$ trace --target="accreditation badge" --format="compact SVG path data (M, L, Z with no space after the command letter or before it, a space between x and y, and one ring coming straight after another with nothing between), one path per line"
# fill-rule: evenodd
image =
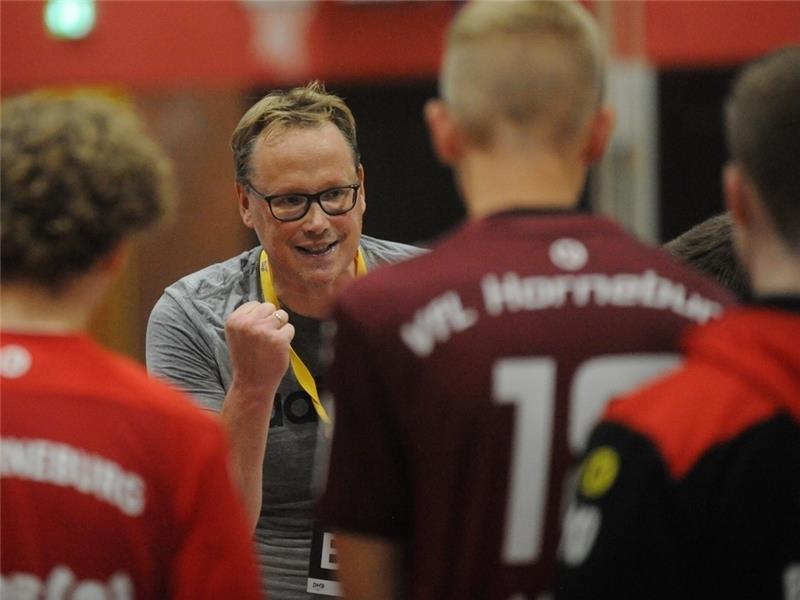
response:
M313 526L310 552L309 571L307 583L307 592L317 595L332 597L341 597L340 585L337 580L336 574L338 566L334 534L325 531L315 522Z

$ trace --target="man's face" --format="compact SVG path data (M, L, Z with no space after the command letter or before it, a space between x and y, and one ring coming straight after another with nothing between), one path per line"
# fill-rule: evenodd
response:
M339 130L332 122L318 126L288 128L256 141L251 156L251 186L267 196L291 193L314 193L331 188L357 183L361 185L355 207L347 213L337 216L327 215L317 202L312 202L306 215L298 221L280 222L273 217L266 202L241 185L237 184L241 215L245 225L254 229L263 247L269 255L271 269L277 293L287 289L311 292L332 285L340 279L354 275L353 266L361 234L365 202L363 167L355 167L352 150Z

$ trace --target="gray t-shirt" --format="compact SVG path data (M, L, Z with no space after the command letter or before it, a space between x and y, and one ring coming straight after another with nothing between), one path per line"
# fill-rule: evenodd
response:
M263 301L258 270L261 247L256 247L224 262L212 265L183 278L167 288L151 313L147 329L146 358L149 371L172 382L187 392L204 408L220 411L232 377L232 369L225 339L224 324L231 312L248 301ZM255 533L255 543L270 600L306 600L312 596L306 592L313 514L312 479L318 432L318 418L308 394L298 384L290 368L280 383L271 418L267 454L264 466L262 507ZM296 331L292 345L316 379L321 393L325 386L320 377L319 352L321 321L301 316L287 310ZM401 261L424 251L413 246L362 236L361 246L368 270L381 264Z

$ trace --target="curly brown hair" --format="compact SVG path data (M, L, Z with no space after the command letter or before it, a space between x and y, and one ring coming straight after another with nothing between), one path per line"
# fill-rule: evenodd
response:
M0 119L0 171L2 175L2 216L0 227L2 281L32 281L56 292L75 275L84 272L125 237L160 220L172 208L174 193L171 164L164 153L146 133L138 117L121 102L93 94L59 95L39 91L3 101Z

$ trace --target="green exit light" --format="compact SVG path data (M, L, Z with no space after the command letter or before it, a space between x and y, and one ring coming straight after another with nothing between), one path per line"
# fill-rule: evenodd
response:
M73 40L84 38L94 27L96 20L96 8L94 0L47 0L45 7L44 17L47 31L56 38Z

